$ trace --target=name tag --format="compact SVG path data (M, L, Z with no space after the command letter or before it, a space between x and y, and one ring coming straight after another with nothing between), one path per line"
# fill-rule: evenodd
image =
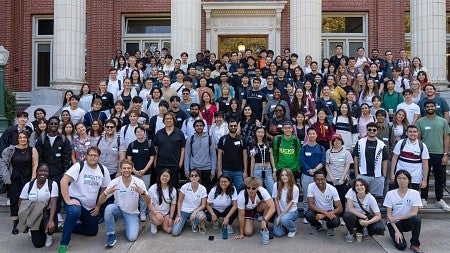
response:
M388 137L384 137L383 140L384 141L388 141L389 140Z
M412 152L416 155L420 155L420 150L415 150Z
M236 141L233 143L237 146L241 144L241 142L240 141Z
M102 96L102 99L107 99L107 97L106 96Z
M182 119L181 118L177 118L177 121L182 121Z
M305 152L305 156L311 156L313 154L310 152Z
M118 151L118 148L114 147L110 150L114 151Z
M344 158L338 158L339 163L340 162L343 162L344 160Z
M430 130L432 128L429 126L425 126L425 130Z
M240 95L242 96L246 93L243 92L241 92Z
M282 128L282 125L280 124L276 127L281 128Z
M187 112L190 112L190 109L186 109Z
M328 105L331 105L333 103L330 101L325 103Z
M56 153L55 156L57 157L61 157L61 153Z
M262 98L262 95L257 95L258 98Z
M436 105L437 110L438 109L442 107L440 105Z
M85 146L89 146L90 144L90 142L85 142Z
M132 153L136 153L135 154L139 153L139 150L137 149L132 149Z
M36 201L37 199L37 192L30 192L28 199L31 201Z
M230 103L228 101L224 104L228 106Z
M277 106L275 105L271 105L270 108L273 109Z

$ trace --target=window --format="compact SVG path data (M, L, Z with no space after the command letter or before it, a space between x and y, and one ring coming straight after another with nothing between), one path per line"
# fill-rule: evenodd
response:
M38 16L33 18L33 32L32 45L33 43L32 54L33 57L32 62L32 79L33 87L50 87L51 80L52 74L52 46L54 31L54 22L53 17L44 17Z
M124 49L131 54L138 50L144 51L145 48L153 52L157 50L161 50L163 48L168 48L170 52L171 23L170 14L162 14L155 17L124 17L123 20L124 27L122 36Z
M323 14L322 21L322 54L323 58L329 58L335 54L335 49L336 45L342 45L344 50L344 54L348 56L352 56L356 57L356 49L359 47L366 47L367 43L367 23L368 23L366 14L329 13L331 14Z

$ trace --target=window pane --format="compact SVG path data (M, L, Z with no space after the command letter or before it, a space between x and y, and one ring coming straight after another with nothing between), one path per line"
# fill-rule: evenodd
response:
M322 20L322 32L325 33L363 33L363 17L323 17Z
M134 52L138 50L139 50L139 43L126 43L126 51L124 52L128 52L131 54L129 55L134 55Z
M363 42L349 42L349 57L353 56L353 57L357 58L357 48L365 46Z
M166 20L155 20L142 19L138 20L128 20L127 25L128 23L127 30L127 34L147 34L166 33L170 33L171 31L171 23L170 19Z
M37 86L40 87L49 87L50 85L50 70L51 68L50 63L51 55L50 44L38 44L37 66Z
M330 41L328 47L329 53L330 54L326 57L329 58L337 53L335 51L337 45L342 45L340 46L344 47L344 41ZM344 51L345 53L345 48Z
M42 19L38 20L38 28L37 35L53 35L54 33L54 20L52 19Z
M410 15L409 13L405 13L404 28L405 26L405 33L410 33ZM448 24L447 22L447 26L448 28Z
M446 32L449 33L450 33L450 18L448 15L446 18Z

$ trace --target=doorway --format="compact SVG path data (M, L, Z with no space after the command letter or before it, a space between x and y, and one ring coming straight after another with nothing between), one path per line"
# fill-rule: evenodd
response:
M218 58L220 59L224 53L230 53L234 51L238 52L241 51L242 53L246 51L244 50L251 49L252 51L252 55L256 58L258 58L259 52L263 49L268 50L268 35L260 34L262 35L218 35Z

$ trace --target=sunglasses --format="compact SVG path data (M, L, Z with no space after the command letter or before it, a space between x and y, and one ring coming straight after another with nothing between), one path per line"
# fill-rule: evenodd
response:
M113 126L105 126L106 129L112 129L116 127Z
M238 126L236 125L229 125L230 128L236 128Z
M375 128L370 128L368 129L367 130L367 131L372 132L377 132L377 129Z
M254 187L246 187L247 190L255 190L258 188Z
M199 177L199 175L195 174L190 174L190 177Z

